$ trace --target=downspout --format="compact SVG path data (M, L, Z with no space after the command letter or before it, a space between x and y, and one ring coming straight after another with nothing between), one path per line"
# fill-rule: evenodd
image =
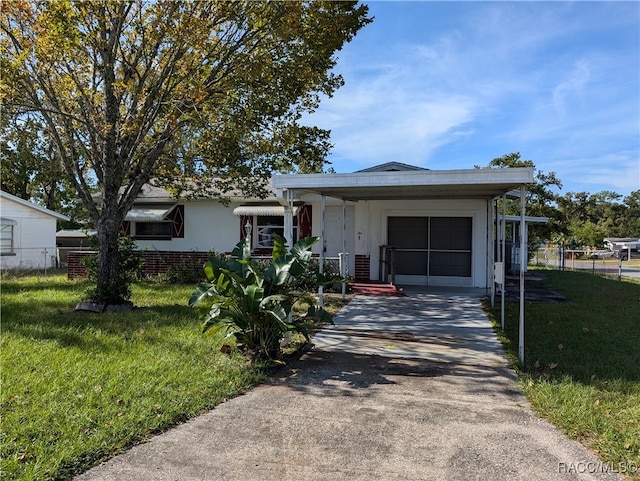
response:
M494 256L495 248L495 229L496 231L494 211L495 213L495 198L487 199L487 237L486 241L487 243L487 260L486 264L487 276L487 287L490 286L490 291L491 307L495 308L495 260Z
M346 252L346 240L347 218L346 200L342 199L342 218L343 222L342 231L342 246L341 265L341 269L340 274L342 278L342 283L341 290L342 298L344 301L346 294L346 281L345 281L347 269L348 255Z

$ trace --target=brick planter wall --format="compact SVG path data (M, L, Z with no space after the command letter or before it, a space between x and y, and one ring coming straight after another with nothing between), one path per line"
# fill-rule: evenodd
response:
M144 259L143 272L147 275L153 276L166 273L171 265L193 265L195 268L202 267L208 258L209 252L178 251L145 251L136 252ZM77 279L86 278L86 270L80 261L84 256L96 254L91 251L72 251L68 253L67 262L67 275L69 279Z
M354 280L359 281L370 281L370 255L355 254L355 265Z
M86 278L86 271L85 267L81 264L80 260L85 257L90 255L94 255L96 253L93 251L69 251L67 254L67 273L68 279L81 279Z

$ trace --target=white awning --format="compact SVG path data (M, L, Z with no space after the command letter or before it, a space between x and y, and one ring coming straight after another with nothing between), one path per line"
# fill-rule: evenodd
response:
M0 224L5 225L17 225L17 223L15 220L7 218L2 217L1 219L0 217Z
M176 206L175 205L171 206L139 207L134 207L126 214L125 221L148 222L160 222L166 219L166 217Z
M526 223L548 223L549 219L548 217L525 216L524 218ZM506 215L504 217L507 222L515 222L519 223L522 217L515 215Z
M246 205L236 207L233 211L234 215L239 216L285 216L285 206L265 205ZM292 207L292 212L294 216L297 215L298 209L297 207Z

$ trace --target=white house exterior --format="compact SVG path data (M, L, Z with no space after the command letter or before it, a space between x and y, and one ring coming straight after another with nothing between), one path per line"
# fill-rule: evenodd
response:
M136 239L139 249L158 252L160 256L175 258L180 253L230 252L238 241L249 233L254 254L269 254L274 232L283 236L290 242L309 235L321 236L324 240L313 248L317 256L345 259L350 276L360 280L378 280L400 284L462 286L481 288L493 287L495 251L496 200L533 182L533 170L526 168L435 171L393 162L350 174L312 174L276 175L272 180L273 196L266 199L233 198L227 207L214 199L178 202L162 189L146 186L126 218L122 230Z
M350 272L359 277L389 281L389 260L395 258L395 283L408 285L461 286L484 288L492 287L495 257L495 201L533 182L533 169L525 168L434 171L392 163L350 174L319 174L274 176L273 183L279 197L289 203L300 200L313 206L313 234L325 237L324 254L331 256L341 252L348 253Z
M250 231L253 249L257 254L270 252L269 240L273 232L284 236L284 208L274 196L264 199L233 197L228 205L224 205L216 199L200 199L184 201L174 199L162 188L144 186L134 205L125 218L123 229L125 233L134 237L140 250L178 252L230 252L236 244ZM301 220L302 230L299 237L311 235L310 221L306 222L304 217L307 209L293 208ZM296 221L296 235L298 226Z
M56 221L61 220L69 220L69 217L50 210L0 190L0 224L1 242L0 265L2 269L44 269L56 266Z
M627 259L631 258L631 252L633 251L640 252L640 238L605 238L604 241L605 247L614 253L618 257L622 257Z

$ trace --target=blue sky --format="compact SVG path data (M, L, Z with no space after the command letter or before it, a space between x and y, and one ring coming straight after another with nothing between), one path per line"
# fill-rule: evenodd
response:
M366 2L376 20L365 28L339 53L335 71L344 76L346 84L331 98L323 100L318 110L306 119L307 123L331 130L334 147L329 158L336 172L350 172L392 160L439 170L486 166L492 159L516 151L546 173L554 171L564 184L560 193L610 190L626 195L640 187L640 1L456 2L458 1Z

